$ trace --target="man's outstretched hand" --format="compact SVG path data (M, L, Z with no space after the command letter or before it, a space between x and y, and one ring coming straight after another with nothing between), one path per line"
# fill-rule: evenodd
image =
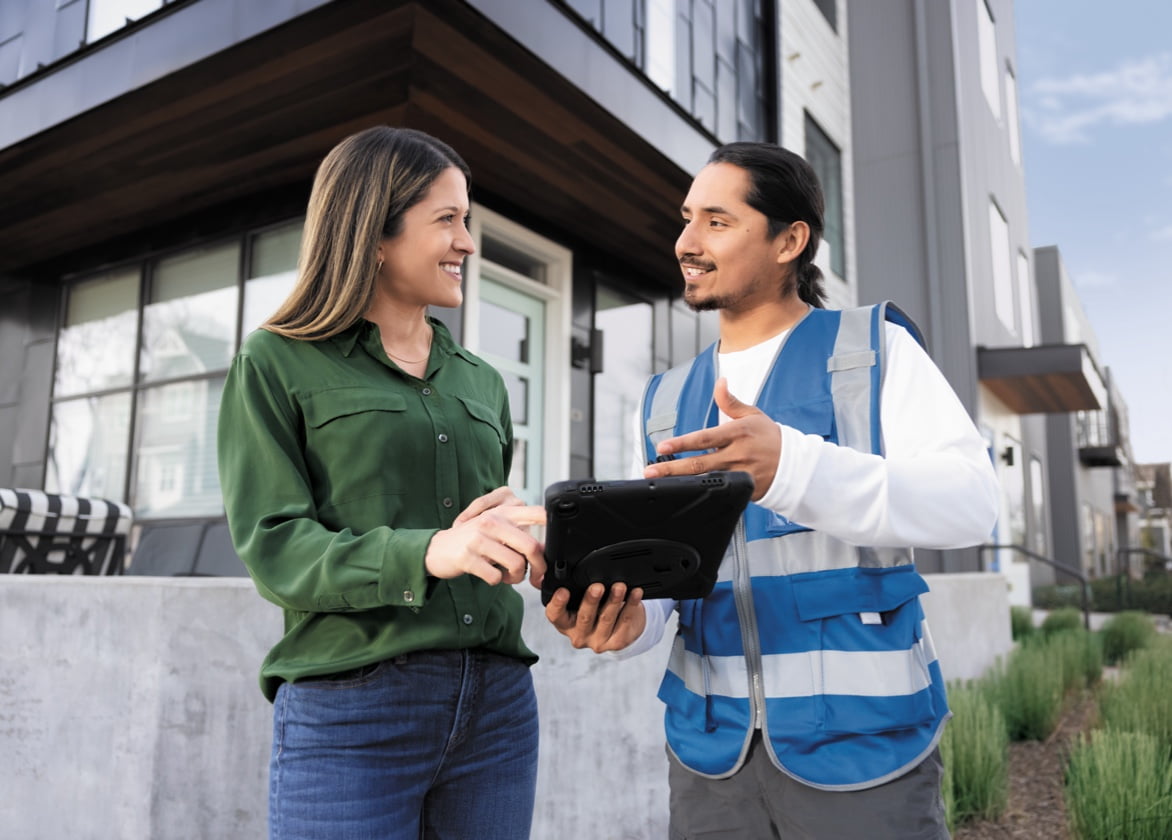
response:
M720 470L748 472L754 481L752 500L759 500L773 483L781 453L781 433L776 423L756 407L741 402L729 392L726 379L720 378L715 383L713 396L718 408L731 419L715 427L701 430L665 440L659 443L656 450L660 455L673 455L679 452L699 451L703 454L650 464L644 470L644 478L657 478L673 475L693 475Z

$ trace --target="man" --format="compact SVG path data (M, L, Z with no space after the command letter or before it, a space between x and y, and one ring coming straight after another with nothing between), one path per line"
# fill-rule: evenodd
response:
M644 478L744 469L754 478L755 491L708 598L692 601L642 600L638 589L591 587L575 614L567 610L568 592L559 589L547 607L547 618L577 646L634 656L656 644L672 608L679 611L679 629L659 695L666 705L672 838L946 838L938 741L948 713L942 677L917 597L929 588L915 570L908 547L951 548L978 543L989 536L997 513L997 485L982 439L950 387L916 340L915 328L892 306L834 312L823 309L821 273L813 263L823 231L823 198L815 173L801 157L772 144L736 143L718 148L695 178L682 207L683 228L676 245L687 303L696 310L718 310L721 334L717 348L650 382L641 415Z

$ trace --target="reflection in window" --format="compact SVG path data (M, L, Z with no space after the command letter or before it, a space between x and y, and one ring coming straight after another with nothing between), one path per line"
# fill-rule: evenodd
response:
M237 278L239 270L239 243L233 243L190 251L158 262L151 286L150 298L144 310L140 380L155 381L225 369L234 353L237 309Z
M130 504L136 516L219 516L223 512L215 461L215 430L224 371L236 349L237 319L243 316L239 293L244 245L251 244L245 280L252 312L267 316L292 283L302 221L297 220L260 232L245 234L230 242L195 248L80 280L69 287L58 342L58 357L51 417L45 488L51 491L105 498ZM140 278L146 278L147 298L140 301ZM134 369L136 356L140 370L136 380Z
M842 163L840 150L810 116L805 114L805 127L806 157L818 176L825 198L824 223L824 240L830 252L830 269L841 279L846 279L844 229Z
M523 314L488 301L481 301L481 323L482 327L481 350L511 361L525 363L529 362L529 319Z
M995 202L990 202L989 208L991 260L995 309L999 319L1008 330L1015 331L1014 311L1015 299L1011 265L1011 249L1008 223Z
M139 269L135 267L105 274L78 284L70 290L64 325L59 337L55 386L55 394L60 397L127 386L132 381L136 338L139 289Z
M1018 101L1016 80L1012 70L1007 68L1005 76L1005 90L1007 121L1006 130L1009 136L1010 154L1015 164L1020 164L1021 160L1019 119L1018 118Z
M529 383L527 378L510 372L502 371L501 374L509 397L511 420L516 425L529 425L529 420L528 408L529 404Z
M775 103L776 86L770 83L773 47L767 17L773 14L772 4L753 0L695 0L568 0L569 6L660 89L664 91L707 130L726 142L737 140L767 140L773 136L773 121L768 117Z
M981 86L993 115L999 119L1001 115L1001 110L997 56L996 32L993 18L986 0L975 0L977 16L977 31Z
M837 31L837 0L814 0L817 7L821 12L829 24L831 28Z
M143 17L159 8L163 5L163 0L89 0L87 23L87 42L93 42Z
M1032 291L1033 285L1030 279L1029 260L1025 253L1019 250L1017 257L1017 276L1019 303L1019 309L1021 320L1021 343L1023 347L1031 347L1035 343L1033 306L1032 301Z
M485 233L482 238L482 242L480 250L482 259L511 270L538 283L547 284L546 274L547 264L541 258Z
M290 294L296 281L298 257L302 233L303 221L298 221L258 234L253 238L249 273L244 292L243 334L246 335L257 328L269 318Z
M1047 549L1045 510L1045 488L1042 461L1036 456L1032 456L1030 460L1030 478L1031 492L1030 496L1033 520L1033 550L1037 553L1045 556Z
M50 428L50 446L45 489L51 492L121 501L124 497L128 450L127 433L130 415L130 392L101 395L57 402L53 407Z
M636 414L646 381L653 371L652 344L653 311L651 305L618 289L601 285L597 287L595 325L603 334L603 372L594 376L593 475L600 480L631 478L637 450L636 431Z
M174 383L144 390L139 400L138 431L132 496L136 517L164 517L209 516L219 514L222 505L216 460L216 430L223 380L217 378ZM187 406L182 416L175 413L176 406Z

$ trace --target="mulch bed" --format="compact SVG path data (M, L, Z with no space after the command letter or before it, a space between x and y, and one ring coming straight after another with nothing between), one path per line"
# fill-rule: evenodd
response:
M1009 787L1007 808L998 820L962 824L954 834L954 840L1069 840L1063 785L1065 766L1073 741L1079 733L1090 730L1097 708L1094 695L1087 690L1068 700L1062 719L1052 735L1044 742L1012 742L1009 747Z

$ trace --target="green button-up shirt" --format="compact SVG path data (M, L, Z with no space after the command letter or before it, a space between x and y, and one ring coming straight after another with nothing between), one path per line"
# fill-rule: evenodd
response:
M285 633L261 665L261 688L271 701L281 681L348 670L416 650L484 648L532 663L537 658L521 641L522 598L510 585L491 586L469 575L441 581L426 574L424 558L430 539L476 498L506 483L512 454L512 429L506 390L498 371L457 345L441 322L431 319L435 334L424 378L407 375L386 356L377 326L365 320L330 340L293 341L262 330L248 336L227 375L219 416L218 462L229 527L236 548L262 596L284 608Z

